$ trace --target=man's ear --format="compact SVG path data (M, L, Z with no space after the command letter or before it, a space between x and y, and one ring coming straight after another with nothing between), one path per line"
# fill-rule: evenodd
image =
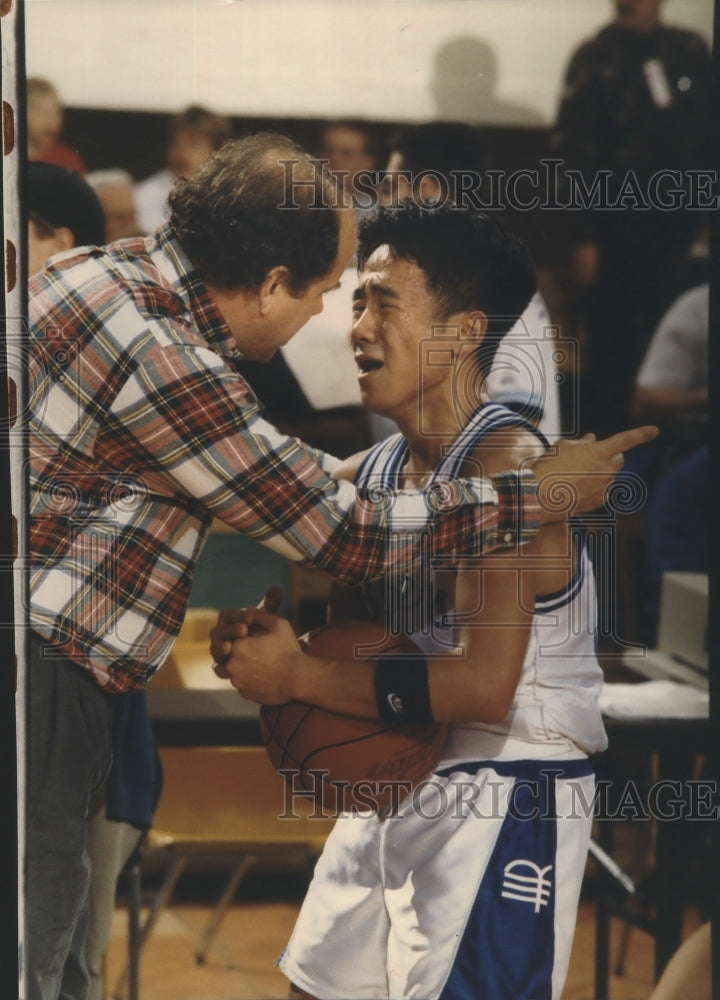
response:
M288 286L289 273L287 267L279 265L270 270L266 275L257 291L258 303L261 316L266 316L271 312L274 306L281 298L285 298L289 295Z

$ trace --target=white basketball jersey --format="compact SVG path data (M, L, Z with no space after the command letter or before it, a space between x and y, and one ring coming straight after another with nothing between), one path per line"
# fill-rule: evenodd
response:
M500 723L454 723L449 728L448 740L440 767L466 760L567 759L604 750L607 740L598 703L603 677L596 655L596 601L594 575L579 522L570 525L577 556L577 571L563 591L538 596L522 672L510 711ZM429 562L407 575L401 567L388 585L385 609L378 609L392 629L408 634L428 654L450 654L455 645L451 607L444 605L435 585L433 568ZM522 418L499 404L488 403L478 409L432 473L432 482L458 477L462 466L485 436L501 429L522 427L544 437ZM358 487L397 487L399 475L409 450L403 437L397 434L372 448L355 477Z

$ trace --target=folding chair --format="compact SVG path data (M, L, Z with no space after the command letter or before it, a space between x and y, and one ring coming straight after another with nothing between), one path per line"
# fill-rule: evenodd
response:
M196 943L195 960L202 963L243 878L260 859L282 860L291 857L305 861L309 868L321 851L333 823L304 799L290 799L262 747L204 747L200 748L161 748L164 785L154 824L140 852L135 877L139 877L144 865L159 857L165 862L164 877L152 900L144 922L139 917L140 894L137 880L130 892L130 926L136 928L135 934L130 934L128 964L115 985L112 997L123 998L129 974L139 968L139 958L159 917L169 904L179 878L192 862L224 862L230 870L225 887Z
M153 822L130 872L128 961L111 994L117 1000L127 995L130 1000L137 1000L140 956L161 913L168 907L179 879L191 863L222 862L229 872L223 891L194 948L196 961L202 963L242 880L258 860L302 859L310 867L321 852L333 822L303 796L292 799L261 746L232 746L224 747L160 747L164 785ZM211 670L207 633L218 613L210 608L189 608L183 628L167 661L152 683L167 687L202 688L227 687L228 682L217 678ZM162 882L151 901L145 920L141 922L141 882L143 870L159 859L164 865Z

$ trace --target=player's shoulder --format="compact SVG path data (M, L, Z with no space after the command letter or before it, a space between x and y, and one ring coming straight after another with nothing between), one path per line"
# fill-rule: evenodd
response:
M484 475L490 475L517 470L524 467L527 462L544 454L546 447L541 438L530 428L518 426L496 429L484 436L482 440L475 445L467 460L468 469L462 471L469 476L471 467L481 466Z

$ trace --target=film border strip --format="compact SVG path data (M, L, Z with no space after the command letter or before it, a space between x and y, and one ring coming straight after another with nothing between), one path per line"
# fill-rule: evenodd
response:
M26 274L22 179L25 165L24 118L24 10L22 0L0 0L0 42L2 53L2 213L0 217L0 238L3 249L3 304L0 331L0 488L2 495L0 529L0 637L4 670L0 674L0 750L4 764L0 781L0 837L5 847L0 864L0 892L5 902L6 931L0 938L0 967L8 988L14 974L18 981L18 995L23 996L24 904L24 871L25 655L26 622L25 525L25 444L23 421L17 418L23 411L25 395L25 356ZM17 842L17 852L7 848Z

